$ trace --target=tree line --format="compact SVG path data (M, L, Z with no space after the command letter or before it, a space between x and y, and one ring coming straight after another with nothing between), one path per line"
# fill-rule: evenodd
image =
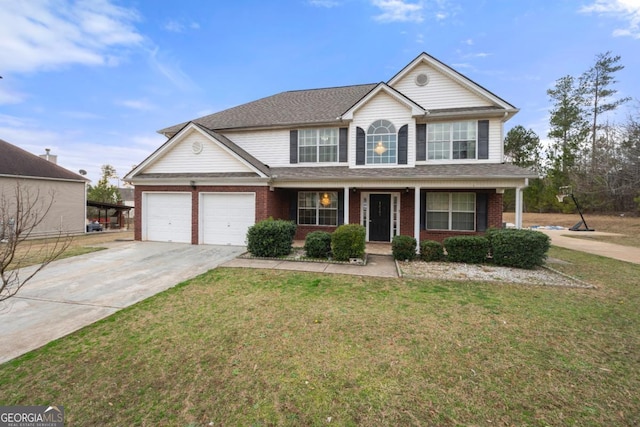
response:
M608 52L596 55L594 65L577 77L567 75L556 80L555 85L547 91L551 104L549 120L548 144L542 144L539 136L532 130L519 125L511 129L505 137L505 161L535 170L542 177L531 181L523 196L525 210L529 212L560 212L574 210L574 205L560 204L555 197L560 187L571 186L572 192L585 210L598 213L629 212L637 213L640 208L640 108L636 106L627 117L619 122L611 122L608 115L632 99L627 97L617 97L615 74L625 67L620 63L621 57ZM514 192L505 193L505 210L512 209L514 204Z

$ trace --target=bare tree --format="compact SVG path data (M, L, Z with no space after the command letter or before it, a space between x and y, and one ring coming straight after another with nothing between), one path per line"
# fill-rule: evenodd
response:
M15 296L21 288L46 266L59 257L68 247L71 242L71 237L62 230L57 231L55 236L47 239L43 242L35 242L33 238L38 232L54 202L54 195L51 191L46 197L28 187L22 185L18 182L13 191L0 192L0 302ZM20 268L34 263L38 266L22 277Z

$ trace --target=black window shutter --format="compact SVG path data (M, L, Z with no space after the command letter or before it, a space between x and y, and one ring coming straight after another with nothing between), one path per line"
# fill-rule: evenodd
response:
M489 159L489 120L479 120L478 123L478 159Z
M290 133L290 164L294 164L298 163L298 131L296 130L291 130Z
M338 161L342 163L347 162L348 152L348 128L339 128L339 157Z
M481 232L486 231L488 224L488 193L476 193L476 231Z
M426 198L427 194L426 190L421 190L420 197L420 229L422 230L426 230Z
M366 143L366 139L365 132L362 128L358 127L356 129L356 165L365 165Z
M399 129L398 134L398 164L407 165L408 149L408 125L404 125Z
M337 220L337 224L340 225L344 224L344 211L345 207L344 198L344 191L338 191L338 209L337 213L338 217Z
M416 161L426 161L426 124L416 124Z
M289 218L289 219L297 223L298 198L298 195L296 191L291 191L290 193Z

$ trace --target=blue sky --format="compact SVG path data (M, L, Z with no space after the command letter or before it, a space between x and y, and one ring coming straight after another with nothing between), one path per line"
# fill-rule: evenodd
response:
M518 124L535 130L542 139L546 138L550 105L546 92L558 78L569 74L577 77L592 65L597 54L609 51L621 56L625 69L617 74L619 95L635 98L629 105L637 110L640 91L640 0L473 0L249 0L223 1L99 0L77 1L45 0L0 0L0 123L0 138L38 155L50 148L62 166L74 171L85 169L95 185L102 164L112 164L122 177L166 140L156 130L283 91L386 81L424 50L522 110L507 123L506 130Z

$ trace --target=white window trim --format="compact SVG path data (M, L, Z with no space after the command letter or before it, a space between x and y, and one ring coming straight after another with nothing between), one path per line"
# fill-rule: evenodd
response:
M365 135L365 166L381 167L398 166L398 129L396 129L396 125L391 121L386 119L377 119L372 122L367 128ZM370 163L368 159L369 159L369 138L371 135L374 139L374 149L376 143L375 136L386 136L388 135L393 135L395 138L395 158L393 162L385 163ZM375 123L379 121L384 121L389 123L393 126L394 132L390 133L382 134L370 134L369 131L374 122Z
M297 191L296 212L296 224L302 226L333 227L337 227L339 223L339 196L338 191ZM311 193L315 194L316 199L315 216L315 223L313 224L300 223L300 209L312 209L310 208L301 208L299 203L300 203L299 193ZM331 210L335 211L336 224L333 225L329 224L319 224L319 218L320 210ZM326 207L321 206L320 202L321 194L327 193L331 195L335 195L336 203L337 204L336 208Z
M447 229L431 228L428 227L428 215L429 217L428 203L425 203L425 229L428 231L441 231L464 232L475 232L477 228L477 202L477 194L474 192L448 192L447 194L449 199L448 208L448 227ZM473 194L473 229L469 230L453 229L453 213L471 213L471 211L453 211L453 194ZM429 194L443 194L443 192L427 192L426 196L428 200ZM446 212L444 211L430 211L433 212Z
M339 159L340 133L339 128L315 128L311 129L298 129L298 144L297 148L298 162L299 164L308 165L321 164L325 165L330 164L339 164ZM303 147L301 144L301 137L302 131L314 131L316 134L316 141L315 145L316 153L316 161L306 161L302 160L301 149ZM331 146L336 146L336 159L331 161L320 161L320 147L322 146L326 147ZM336 145L331 144L323 145L320 144L320 132L323 130L330 130L335 131L336 135ZM306 147L312 147L310 146L303 146Z
M425 142L425 150L426 158L425 162L461 162L474 161L478 160L478 124L479 120L459 120L455 121L427 123L426 135ZM471 158L461 159L454 159L453 156L453 124L461 122L474 122L476 127L475 138L475 157ZM448 153L449 157L442 159L433 159L429 158L429 126L433 125L436 124L450 124L449 135L449 148Z

